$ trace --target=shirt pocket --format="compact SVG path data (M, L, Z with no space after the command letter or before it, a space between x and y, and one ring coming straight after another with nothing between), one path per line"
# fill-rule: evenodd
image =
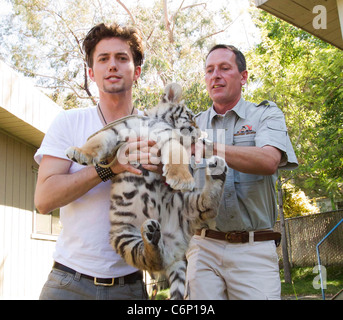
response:
M255 146L255 138L256 134L248 134L250 135L234 136L233 143L233 145L242 146Z
M250 174L244 173L237 171L235 171L234 175L234 179L235 183L240 184L243 186L246 185L251 185L263 180L263 176L262 175Z
M263 189L264 177L261 175L251 174L241 173L243 172L234 171L234 182L236 191L238 198L242 200L242 201L246 201L246 205L255 199L256 199L256 194L258 194L262 187Z

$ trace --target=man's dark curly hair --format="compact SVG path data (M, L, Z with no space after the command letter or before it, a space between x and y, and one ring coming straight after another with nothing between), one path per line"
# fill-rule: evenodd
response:
M116 23L107 26L103 23L101 23L92 28L88 33L85 38L83 42L83 49L85 54L85 58L89 68L93 68L93 54L96 46L101 40L111 38L118 38L128 43L130 47L132 53L135 66L141 66L143 62L144 56L144 52L141 34L137 28L131 27L123 27Z

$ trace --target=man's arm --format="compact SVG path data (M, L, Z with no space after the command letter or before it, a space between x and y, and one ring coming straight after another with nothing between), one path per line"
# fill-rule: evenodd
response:
M98 175L94 167L87 167L70 175L68 172L71 165L71 161L63 159L45 155L40 164L35 194L35 205L39 212L43 214L48 213L57 208L64 206L77 199L83 195L102 181Z
M102 182L93 166L86 167L70 175L69 171L72 161L51 156L45 155L40 164L35 194L35 205L40 213L45 214L50 212L55 209L66 205L82 196L97 185ZM133 159L147 163L142 166L148 170L154 171L158 170L158 166L151 164L151 147L156 143L151 141L133 141L127 144L127 148L123 149L124 154L126 150L130 150L128 154L118 155L119 159L125 156L129 161ZM116 174L126 171L136 174L141 174L141 170L133 167L127 162L116 161L110 169Z
M267 175L271 175L275 173L279 165L281 160L282 154L280 150L272 146L267 145L263 147L247 146L231 146L215 143L214 146L214 153L224 158L228 166L233 169L241 172L250 174Z
M280 150L272 146L267 145L262 147L251 146L236 146L213 143L213 154L224 158L228 166L233 169L245 173L263 175L271 175L275 173L281 161L282 153ZM200 162L202 157L204 157L208 151L202 141L200 141L193 145L192 146L192 154L194 154L196 162Z

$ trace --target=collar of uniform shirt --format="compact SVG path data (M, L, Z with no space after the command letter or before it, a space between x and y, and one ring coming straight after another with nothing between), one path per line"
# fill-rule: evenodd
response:
M246 109L244 105L245 100L241 97L241 98L234 108L233 108L225 113L224 115L219 115L214 109L213 104L212 104L210 112L210 120L212 123L213 118L218 115L224 117L231 111L234 111L240 118L245 119L246 117Z

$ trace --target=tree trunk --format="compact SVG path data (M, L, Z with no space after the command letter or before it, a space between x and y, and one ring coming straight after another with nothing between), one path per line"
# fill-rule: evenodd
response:
M287 244L287 238L285 226L285 222L283 208L282 182L281 177L280 177L278 181L278 196L279 208L280 222L280 226L282 238L281 242L282 248L283 263L285 284L286 283L292 283L291 270L289 259Z

